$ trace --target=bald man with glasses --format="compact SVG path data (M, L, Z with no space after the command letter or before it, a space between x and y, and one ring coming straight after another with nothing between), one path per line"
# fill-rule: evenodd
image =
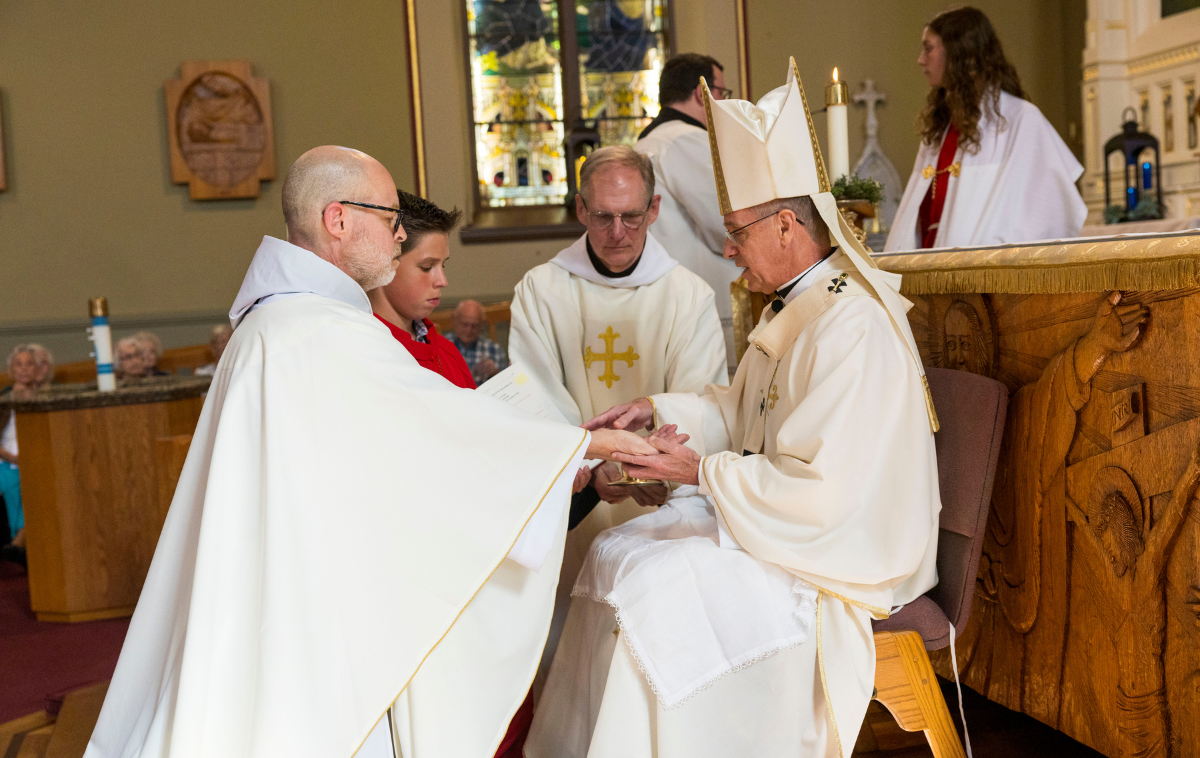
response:
M587 232L553 259L529 271L514 290L509 352L513 364L537 378L566 418L578 424L615 405L658 392L699 392L708 384L728 385L725 345L711 287L698 276L679 264L650 232L660 210L653 167L647 157L624 145L595 150L582 166L576 211ZM668 494L666 487L610 486L623 475L617 464L604 464L593 469L591 483L573 499L569 535L560 585L560 601L565 599L592 538L603 530L646 512L638 506L663 504Z

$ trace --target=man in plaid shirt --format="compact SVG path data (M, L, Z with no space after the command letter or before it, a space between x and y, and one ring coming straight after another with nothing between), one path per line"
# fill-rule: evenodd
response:
M508 366L508 359L502 347L497 343L481 335L482 329L486 321L482 305L474 300L464 300L456 307L453 317L453 333L447 335L450 342L455 345L462 354L471 371L476 384L481 384Z

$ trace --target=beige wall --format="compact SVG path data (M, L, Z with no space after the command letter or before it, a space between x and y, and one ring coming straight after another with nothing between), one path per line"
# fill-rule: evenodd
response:
M889 99L879 112L881 146L906 182L916 156L918 140L914 123L928 93L928 84L916 64L923 27L936 13L958 4L942 0L747 0L752 97L757 98L785 82L788 56L795 56L813 109L822 109L824 88L835 65L854 94L865 78L872 78ZM988 14L1031 99L1078 153L1081 148L1080 82L1086 0L974 0L971 4ZM850 157L852 166L861 154L865 139L865 107L855 106L850 113ZM824 147L824 115L813 117Z
M88 296L107 295L116 326L134 319L169 331L189 324L188 341L203 341L203 324L229 307L256 246L264 234L283 235L279 192L288 166L303 150L328 141L353 146L375 155L389 167L402 187L413 188L413 167L402 1L363 0L337 8L309 0L162 2L158 0L108 0L96 3L41 0L34 2L0 2L0 79L8 191L0 194L0 351L22 338L46 339L62 321L85 318ZM249 59L257 76L270 79L277 179L263 184L257 200L193 202L186 186L170 183L163 82L178 77L182 60ZM65 358L82 358L88 347L74 328L59 344Z
M402 0L362 0L331 14L326 6L307 0L243 2L167 3L144 0L0 2L0 88L9 190L0 194L0 268L5 286L0 297L0 353L28 338L50 341L65 360L82 358L88 349L78 329L88 296L108 295L118 333L144 327L158 330L169 346L203 341L206 328L228 308L261 235L282 233L279 194L283 176L293 159L310 146L330 142L355 146L381 158L406 190L414 186ZM783 82L788 55L795 55L816 108L833 65L841 66L853 90L869 75L890 98L881 114L881 144L904 177L910 171L917 144L913 123L927 89L915 62L922 25L946 3L923 0L747 0L753 97ZM271 84L278 178L264 184L258 200L192 202L185 186L170 184L162 82L177 77L181 60L248 59ZM473 212L462 0L416 0L430 199ZM1031 95L1064 136L1079 117L1079 72L1085 0L991 0L977 4L990 14ZM555 255L565 240L463 245L454 234L446 299L506 299L523 273ZM731 87L737 80L734 0L676 0L677 48L714 55L726 63ZM854 108L851 119L851 160L861 153L863 108Z

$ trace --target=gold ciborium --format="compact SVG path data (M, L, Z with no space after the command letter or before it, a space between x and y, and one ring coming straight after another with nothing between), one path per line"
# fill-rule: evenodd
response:
M616 487L641 487L666 486L667 482L663 480L655 479L641 479L632 477L626 473L622 466L622 475L620 479L609 481L607 486Z

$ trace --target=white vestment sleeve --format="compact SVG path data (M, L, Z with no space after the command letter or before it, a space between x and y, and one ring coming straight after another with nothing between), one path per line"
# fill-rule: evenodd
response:
M732 441L719 408L714 391L727 392L725 387L709 387L704 394L682 393L657 394L649 398L655 409L654 422L656 428L668 424L677 424L678 432L687 434L691 437L685 445L703 457L731 449Z
M560 474L540 506L523 529L507 558L534 571L540 570L553 545L560 523L563 510L568 507L571 500L574 476L583 463L583 457L590 443L590 432L572 458Z
M727 386L729 377L723 333L711 288L698 281L688 311L683 314L683 319L672 326L672 337L668 344L666 359L666 389L668 393L695 393L710 384Z
M548 305L548 300L539 297L536 291L532 274L528 274L516 287L510 309L511 313L509 345L510 364L520 366L533 375L561 413L570 423L579 424L584 420L577 404L566 389L562 358L555 338L549 312L542 312Z

